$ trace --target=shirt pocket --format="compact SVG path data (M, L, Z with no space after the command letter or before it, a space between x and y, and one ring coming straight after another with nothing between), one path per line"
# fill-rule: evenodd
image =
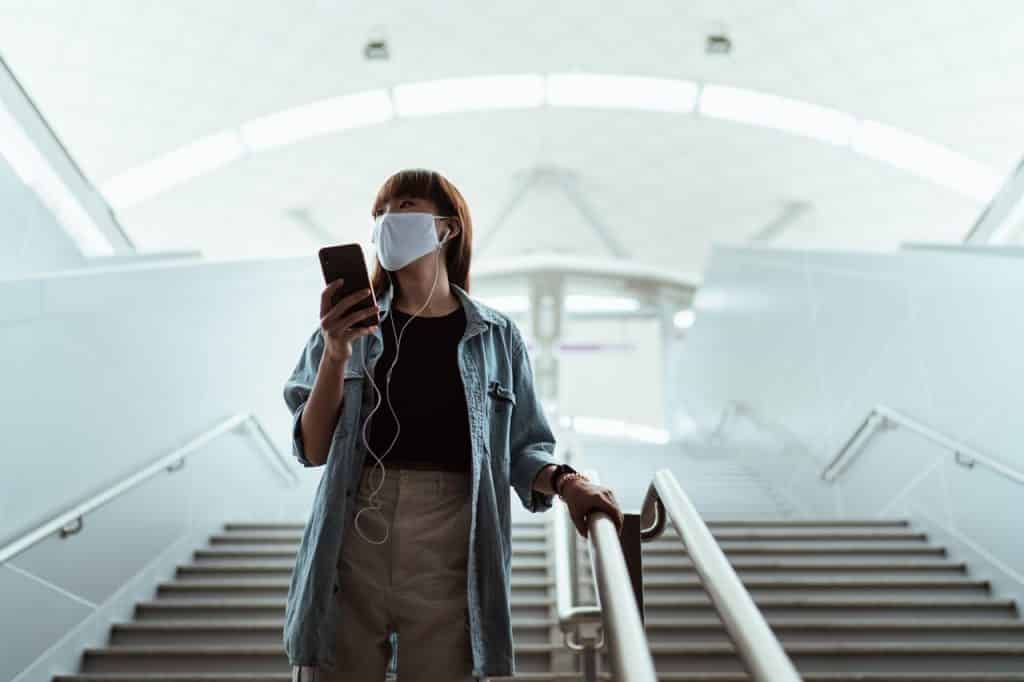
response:
M507 386L496 380L492 380L488 387L488 394L491 399L491 406L493 411L498 414L510 414L512 409L516 403L516 396L514 391L511 387Z

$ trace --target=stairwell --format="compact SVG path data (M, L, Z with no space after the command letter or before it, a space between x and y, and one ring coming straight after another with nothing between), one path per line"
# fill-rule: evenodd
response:
M972 578L968 566L953 559L905 520L817 521L752 519L708 522L717 539L802 674L809 680L901 680L1024 681L1024 626L1012 602L992 595L987 582ZM261 679L270 682L291 680L281 641L285 598L302 524L231 524L210 538L209 546L196 550L192 563L179 567L175 579L159 585L152 600L137 604L134 620L113 625L107 646L85 650L79 674L54 676L57 681L141 680L164 681ZM660 680L728 682L747 678L674 530L670 526L663 537L643 545L646 626ZM577 678L553 617L554 598L547 518L513 522L513 621L518 679L545 680Z

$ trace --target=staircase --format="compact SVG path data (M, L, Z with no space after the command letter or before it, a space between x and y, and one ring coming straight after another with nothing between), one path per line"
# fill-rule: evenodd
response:
M1011 602L993 597L986 582L972 579L967 568L904 521L709 521L711 529L806 680L1024 681L1024 626ZM285 598L302 528L300 524L235 524L210 538L209 546L195 551L193 563L179 567L175 580L159 585L153 600L138 604L134 620L113 625L107 646L85 650L79 674L54 676L57 681L139 680L177 682L259 679L266 682L290 682L290 668L281 644ZM671 525L662 537L644 545L646 626L660 680L729 682L748 679ZM553 617L554 598L547 519L513 521L513 619L518 679L542 680L577 679ZM609 661L603 660L601 670L610 671Z
M191 682L248 681L258 676L260 682L291 682L291 669L282 645L283 619L290 577L303 528L301 524L260 524L232 523L210 538L209 546L195 551L192 563L178 567L175 579L158 585L154 599L137 604L133 621L113 625L107 646L85 649L78 674L54 676L55 682L144 681ZM514 635L519 664L532 671L550 671L552 654L563 650L552 615L553 583L549 573L547 521L513 522L513 563L512 590Z
M994 598L986 581L973 579L964 563L949 559L944 548L933 545L905 521L843 521L751 520L708 522L709 527L799 671L808 680L963 680L1024 680L1024 627L1011 600ZM675 529L669 526L662 537L643 545L646 628L660 681L748 680L724 628L704 591ZM606 656L600 670L612 670Z

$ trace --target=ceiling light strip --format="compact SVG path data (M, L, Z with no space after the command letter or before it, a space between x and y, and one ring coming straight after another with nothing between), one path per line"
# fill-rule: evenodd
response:
M868 158L888 164L975 199L986 202L999 187L999 176L988 168L949 149L896 128L811 103L747 89L675 79L584 73L554 73L550 74L520 74L442 79L397 85L389 90L373 90L327 99L250 120L233 129L213 134L120 174L100 187L112 205L120 207L136 204L188 180L244 157L248 152L275 148L320 135L377 124L396 118L487 110L529 109L544 106L572 108L623 109L698 115L788 132L846 148Z

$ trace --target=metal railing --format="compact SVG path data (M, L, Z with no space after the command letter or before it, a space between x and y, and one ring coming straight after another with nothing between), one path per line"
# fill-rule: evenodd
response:
M640 518L646 524L641 533L642 541L650 541L662 534L669 518L679 535L704 587L729 634L743 663L751 677L759 682L799 682L800 677L788 656L701 517L668 468L657 471L645 497Z
M1024 474L960 442L950 438L898 411L883 405L876 405L869 412L821 473L821 479L832 482L843 472L874 434L888 424L895 424L906 428L944 447L953 453L957 463L969 469L979 464L1019 484L1024 484Z
M560 504L554 519L554 554L557 615L567 648L581 654L583 681L594 682L597 678L597 653L602 650L609 650L614 679L624 682L654 682L658 679L644 625L641 542L661 537L669 518L677 529L703 585L735 645L739 655L753 679L762 682L799 682L800 676L698 513L668 468L656 471L639 514L624 512L622 535L618 534L613 520L603 512L592 512L588 518L588 538L597 605L578 605L577 531L564 504ZM596 471L579 467L592 481L600 482ZM568 449L566 460L571 462L575 448Z
M211 441L226 433L247 425L252 426L256 434L276 457L278 464L278 473L291 484L299 483L299 478L288 466L285 458L267 434L259 420L253 413L233 415L194 438L183 446L160 458L144 468L50 519L17 539L0 548L0 565L58 531L62 538L80 532L84 524L84 516L151 478L163 472L172 473L179 471L183 466L187 457Z
M598 605L578 605L577 539L579 535L564 504L560 504L554 519L556 595L558 621L568 648L580 654L583 682L594 682L598 679L597 654L603 650L609 650L615 679L624 682L656 682L657 677L643 623L641 598L638 594L640 572L634 568L638 562L628 562L623 550L630 544L629 537L634 535L635 555L639 557L639 523L629 523L629 516L636 522L638 515L627 515L621 538L614 522L608 514L595 511L588 514L587 539L590 546L591 569ZM581 469L593 482L600 483L597 472L591 469Z

